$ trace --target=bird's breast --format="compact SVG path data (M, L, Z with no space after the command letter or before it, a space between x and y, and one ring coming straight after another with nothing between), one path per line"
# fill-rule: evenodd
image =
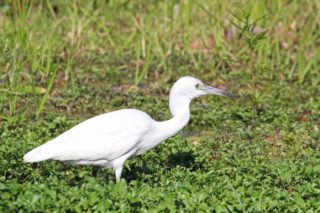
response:
M140 155L153 148L168 138L169 137L165 135L160 132L159 132L157 128L155 128L150 131L149 132L142 140L139 144L138 146L138 150L136 154L139 155Z

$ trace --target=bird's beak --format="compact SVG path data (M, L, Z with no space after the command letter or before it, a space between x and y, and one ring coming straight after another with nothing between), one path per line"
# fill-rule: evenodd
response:
M202 89L202 90L208 94L211 94L221 96L232 98L237 98L238 96L232 94L224 90L217 88L205 85L204 85Z

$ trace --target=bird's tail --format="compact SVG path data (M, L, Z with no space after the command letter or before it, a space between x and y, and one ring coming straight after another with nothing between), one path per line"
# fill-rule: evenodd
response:
M32 163L37 162L43 161L49 159L49 157L42 152L44 147L47 144L44 144L30 151L24 155L23 160L26 162Z

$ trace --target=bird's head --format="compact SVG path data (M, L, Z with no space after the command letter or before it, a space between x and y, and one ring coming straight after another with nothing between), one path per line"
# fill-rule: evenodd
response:
M235 98L236 96L224 90L206 85L201 81L200 80L193 77L187 76L183 77L181 77L173 86L170 92L171 96L179 96L187 98L191 100L194 98L199 97L203 95L210 94L232 98Z
M235 98L236 96L228 92L218 88L213 87L206 85L201 81L200 80L193 77L187 76L183 77L181 77L173 86L170 91L170 99L169 103L170 107L170 110L173 116L183 113L184 113L184 109L188 108L190 103L193 98L199 97L203 95L210 94L232 98Z

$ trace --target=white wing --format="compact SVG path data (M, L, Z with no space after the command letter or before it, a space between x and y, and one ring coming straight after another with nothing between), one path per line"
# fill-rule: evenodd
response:
M93 161L102 159L105 160L112 160L121 156L137 146L150 129L153 121L149 115L141 111L132 109L124 109L100 115L87 120L79 124L50 141L42 145L31 151L24 156L24 160L28 162L36 162L51 159L64 161L83 160Z

